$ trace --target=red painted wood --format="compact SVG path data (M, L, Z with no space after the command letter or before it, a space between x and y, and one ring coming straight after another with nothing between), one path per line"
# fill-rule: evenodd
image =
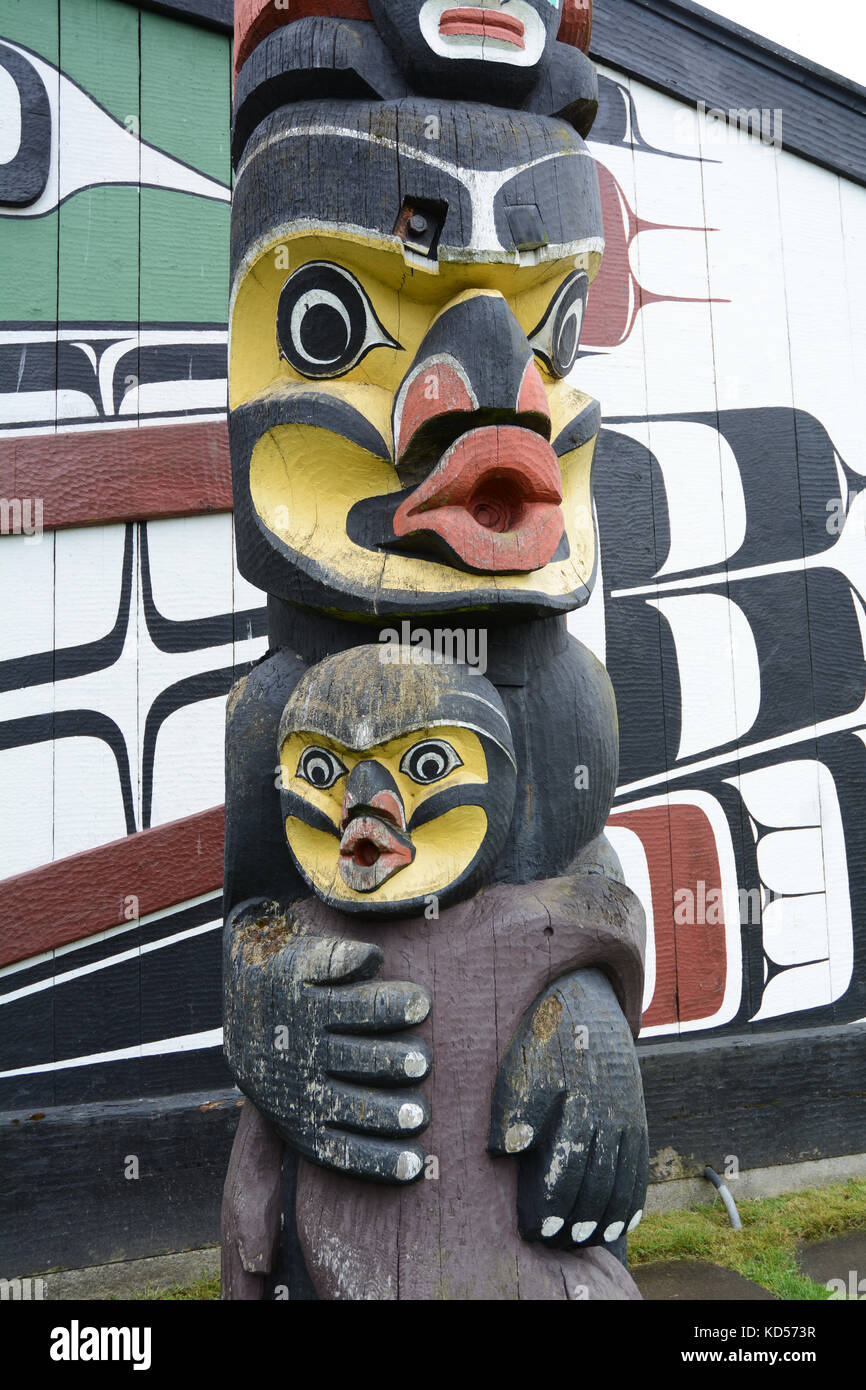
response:
M270 33L283 25L305 17L318 16L349 19L372 20L367 0L290 0L287 6L278 8L273 0L235 0L235 77L254 48Z
M562 42L578 47L585 52L589 50L592 28L592 0L565 0L558 38Z
M524 28L522 21L495 10L473 7L448 10L440 16L439 33L445 35L467 35L490 38L511 43L521 49L525 49Z
M416 375L407 389L399 419L399 438L397 442L397 458L401 459L411 441L423 424L437 416L455 412L469 412L477 408L477 402L473 399L463 378L457 370L447 362L433 359Z
M625 342L633 330L640 311L652 304L698 302L725 302L701 297L696 299L669 293L657 293L647 289L639 283L631 263L630 250L637 236L644 231L692 231L703 233L712 229L704 227L682 227L675 224L659 224L640 218L631 206L623 189L604 164L597 160L604 228L605 250L603 261L590 293L582 333L582 343L588 347L613 347Z
M138 900L135 916L143 916L223 887L224 807L220 806L184 819L138 833L0 882L0 967L76 941L130 920L131 898Z
M0 497L43 498L43 524L46 530L232 510L233 506L227 428L223 421L48 435L20 436L5 440L0 448Z
M653 997L643 1017L643 1027L706 1019L718 1011L724 999L727 973L726 927L723 909L710 894L723 892L722 874L712 824L698 806L675 804L613 813L608 824L628 828L642 840L650 875L655 941L656 981ZM675 894L686 888L695 896L695 922L675 922Z
M530 360L525 369L517 403L517 413L535 413L550 419L550 409L546 392L542 378L534 362Z

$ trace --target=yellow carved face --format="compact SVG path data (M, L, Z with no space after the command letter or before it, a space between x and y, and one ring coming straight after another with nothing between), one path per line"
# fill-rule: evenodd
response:
M590 474L600 415L598 404L567 381L577 361L586 298L603 252L601 205L595 162L579 134L564 119L409 96L369 107L357 102L302 102L277 109L258 126L239 165L233 205L230 365L230 427L239 564L246 576L276 597L357 617L507 609L527 615L569 611L587 601L596 569Z
M441 262L432 270L407 263L403 248L326 231L270 238L241 271L232 305L230 359L233 457L258 527L284 556L335 595L334 609L389 612L492 606L503 601L541 611L567 610L586 600L593 581L596 560L590 473L600 418L596 402L562 379L576 355L587 290L599 257L587 252L532 266Z

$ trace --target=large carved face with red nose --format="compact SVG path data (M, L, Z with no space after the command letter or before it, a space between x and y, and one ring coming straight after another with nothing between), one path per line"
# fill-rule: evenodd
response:
M590 470L600 418L597 403L580 391L578 353L586 296L602 255L601 220L596 169L580 137L562 122L540 116L408 99L371 108L355 103L300 104L278 110L258 127L239 168L232 222L231 439L239 564L247 577L274 596L335 612L368 615L509 608L529 614L571 610L587 600L596 570Z

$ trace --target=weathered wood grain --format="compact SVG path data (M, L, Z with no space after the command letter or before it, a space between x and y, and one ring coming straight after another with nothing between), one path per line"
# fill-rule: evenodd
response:
M570 970L603 961L623 1002L640 984L640 916L632 916L632 900L626 890L594 877L533 884L523 889L492 889L430 923L423 919L376 926L374 938L384 951L385 978L410 960L413 979L433 993L433 1008L418 1030L435 1060L426 1090L432 1119L420 1142L437 1163L410 1187L376 1187L302 1163L298 1180L297 1219L302 1248L320 1296L332 1298L487 1299L574 1297L574 1285L593 1282L579 1255L548 1253L519 1239L516 1228L517 1164L513 1157L493 1158L487 1151L492 1086L506 1046L520 1016L546 982ZM340 920L312 901L296 910L307 929L331 931ZM608 1255L607 1268L620 1285L616 1296L629 1296L630 1281Z

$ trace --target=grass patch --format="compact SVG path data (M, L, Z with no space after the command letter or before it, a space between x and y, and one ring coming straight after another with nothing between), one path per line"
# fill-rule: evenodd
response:
M798 1268L796 1250L800 1242L819 1240L866 1227L866 1180L853 1179L846 1183L770 1198L737 1203L743 1225L742 1232L734 1232L720 1199L692 1210L648 1214L629 1240L629 1265L634 1269L650 1263L690 1260L705 1261L731 1269L786 1300L827 1300L831 1291L807 1278ZM736 1183L732 1189L736 1201Z
M629 1265L633 1270L647 1264L679 1260L698 1260L727 1267L776 1294L781 1300L816 1301L829 1299L831 1291L807 1278L798 1268L795 1251L801 1242L819 1240L866 1228L866 1180L853 1179L846 1183L775 1197L737 1203L744 1229L734 1233L720 1199L692 1210L649 1214L629 1239ZM203 1275L193 1284L126 1295L130 1300L219 1300L220 1278Z
M220 1296L220 1279L218 1275L210 1276L204 1274L188 1286L178 1285L168 1288L147 1288L142 1292L131 1293L123 1296L125 1301L199 1301L218 1300Z

